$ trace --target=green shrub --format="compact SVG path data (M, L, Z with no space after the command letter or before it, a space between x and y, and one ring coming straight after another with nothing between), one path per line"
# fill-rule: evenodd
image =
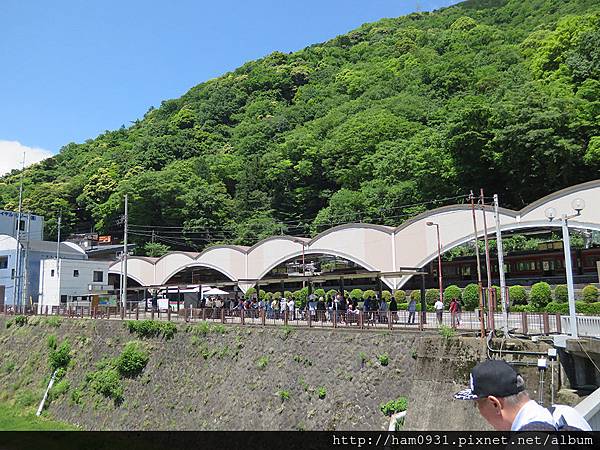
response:
M293 297L293 293L290 291L284 291L284 297L289 300L289 299Z
M161 334L166 340L173 338L174 334L176 333L177 329L174 323L170 322L147 320L142 320L140 321L126 321L126 325L130 333L134 333L140 338L146 338L159 337Z
M552 293L551 288L549 284L545 282L538 282L533 285L530 292L530 302L535 308L539 309L543 308L551 301L552 297Z
M598 296L599 292L597 287L591 284L586 286L582 289L582 300L587 303L592 303L598 301Z
M362 300L363 298L363 291L360 289L353 289L350 293L350 298L353 300Z
M390 291L388 290L383 290L382 293L382 299L388 302L391 300L392 295Z
M413 300L414 300L418 303L420 302L421 298L421 294L420 290L413 290L410 295L410 299Z
M101 370L89 373L86 377L86 381L93 391L104 396L105 397L113 399L117 403L121 403L123 399L124 389L119 374L116 369L112 368Z
M50 334L52 335L49 335L47 341L47 345L48 347L51 351L56 349L58 344L56 336L54 334Z
M25 407L33 406L41 400L41 395L37 394L37 393L30 390L22 388L16 391L15 398L15 402L18 406Z
M285 390L281 390L277 392L277 394L280 398L283 401L287 400L290 398L290 394L289 391Z
M426 303L429 305L433 305L440 297L440 293L438 289L428 289L427 288L425 297L426 299Z
M600 315L600 302L589 303L581 301L576 301L576 311L583 314L588 315Z
M317 394L319 399L324 399L326 396L326 388L321 386L317 388Z
M28 316L22 315L18 315L14 317L14 321L15 325L21 327L27 324L28 322Z
M462 293L462 291L458 286L454 285L450 285L444 289L443 296L446 303L448 303L453 299L457 299L457 300L461 299Z
M555 302L553 301L548 303L545 308L545 311L549 313L553 313L568 314L569 312L569 308L568 303L563 303Z
M388 416L392 416L393 414L407 410L408 402L406 397L400 397L395 400L390 400L389 402L380 404L380 409L384 415Z
M464 288L462 292L462 298L465 310L472 311L479 307L479 287L477 284L471 283Z
M50 401L54 400L60 397L68 392L70 388L70 384L68 380L62 380L57 383L55 383L49 392L49 397Z
M149 360L149 355L143 350L142 350L137 342L132 341L127 343L123 351L115 361L115 367L121 376L128 377L134 377L140 374L147 364Z
M83 393L80 388L77 388L73 390L70 397L72 402L79 405L82 403Z
M376 293L374 290L365 290L363 293L363 298L365 301L368 297L369 298L375 299L377 294Z
M456 335L456 334L455 330L451 327L447 325L440 325L438 330L440 335L446 340L448 340Z
M400 290L400 289L395 291L394 296L398 304L404 302L406 298L406 293L404 290Z
M71 349L69 341L65 340L56 350L50 350L49 361L50 366L53 371L58 369L67 367L71 359L70 353Z
M512 305L510 308L510 312L536 312L536 308L532 305L531 305L525 304L527 305Z
M511 306L518 305L527 305L527 293L524 287L519 285L509 286L509 298Z
M381 365L383 366L387 366L389 363L389 355L386 353L383 354L378 356L378 359Z
M326 293L324 289L320 288L314 291L314 296L315 294L317 301L319 297L323 297L325 300Z
M52 316L44 319L44 323L52 327L56 327L56 328L60 327L61 323L61 318L57 316Z
M248 289L244 295L245 299L252 299L256 294L256 288L252 287Z
M407 310L408 308L408 303L398 303L398 310Z
M258 369L261 370L265 369L268 364L269 359L268 356L264 355L265 356L262 356L258 359L257 364Z
M337 291L333 289L331 289L326 293L326 297L328 296L332 299L336 297L335 296L337 293ZM326 300L326 298L324 299Z
M554 300L559 303L564 303L568 302L568 289L566 285L557 285L554 290Z

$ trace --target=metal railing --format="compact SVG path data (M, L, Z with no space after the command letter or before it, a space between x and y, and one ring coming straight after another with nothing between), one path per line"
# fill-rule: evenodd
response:
M479 311L465 311L461 313L452 313L445 311L439 316L434 312L421 313L417 311L413 314L405 310L391 311L318 310L296 309L292 311L281 311L269 309L194 308L189 306L163 310L148 308L142 303L130 301L125 309L119 306L64 305L38 308L29 306L17 308L0 308L0 314L9 315L54 315L63 317L128 320L164 320L180 322L212 321L231 324L262 326L280 326L284 325L313 328L338 328L368 330L386 329L391 330L433 330L443 325L450 327L460 332L480 332L481 317ZM513 333L528 335L547 335L568 332L568 316L562 316L558 314L517 312L508 314L509 330ZM488 331L492 328L501 329L504 322L502 313L484 312L484 322ZM590 328L600 327L600 317L577 317Z
M596 337L600 338L600 316L581 316L576 316L577 326L578 335L586 337ZM568 315L566 316L561 316L561 327L564 333L569 334L571 333L571 319Z
M600 388L593 392L578 404L574 407L586 420L589 424L593 431L600 431Z

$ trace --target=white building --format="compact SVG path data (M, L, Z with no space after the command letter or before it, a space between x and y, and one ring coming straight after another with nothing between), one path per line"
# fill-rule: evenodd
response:
M73 260L61 259L57 270L57 259L47 259L40 262L39 310L42 312L47 305L49 309L53 306L63 306L75 302L90 302L93 295L105 294L114 287L108 284L108 270L111 262L107 261L87 260Z
M44 217L32 214L29 221L27 213L22 213L21 216L20 229L22 232L21 237L26 240L27 226L28 221L30 225L29 230L29 239L33 241L39 241L43 240ZM0 235L5 235L17 238L17 225L18 213L16 212L0 210Z

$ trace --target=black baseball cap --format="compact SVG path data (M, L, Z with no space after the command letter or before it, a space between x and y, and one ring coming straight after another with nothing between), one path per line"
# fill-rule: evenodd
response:
M502 360L487 360L476 365L471 372L470 377L470 387L462 390L453 395L455 399L464 400L475 400L489 396L504 397L514 395L524 390L524 386L522 382L518 383L517 381L520 376L511 365Z

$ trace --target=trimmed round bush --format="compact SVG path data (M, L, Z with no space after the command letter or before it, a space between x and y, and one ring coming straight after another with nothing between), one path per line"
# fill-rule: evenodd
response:
M533 285L530 292L530 302L535 308L540 309L544 308L552 299L552 292L551 288L549 284L545 282L538 282Z
M566 285L557 285L554 290L554 298L555 302L560 303L564 303L568 302L568 290Z
M350 298L354 300L362 300L363 298L363 292L362 290L357 288L358 289L353 289L350 293Z
M519 285L509 286L509 297L511 306L516 305L527 305L527 293L524 287Z
M314 291L314 293L317 299L317 301L319 297L323 297L325 299L326 294L324 289L320 288Z
M376 293L374 290L365 290L363 293L363 299L365 299L365 300L370 297L370 298L375 299L377 294Z
M453 299L461 299L462 293L462 291L458 286L454 285L450 285L444 289L443 296L445 301L448 302Z
M585 286L582 291L582 300L587 303L591 303L599 301L598 300L598 296L599 292L597 287L593 285L589 285Z
M398 304L404 302L407 296L405 291L403 290L396 290L394 295Z
M426 299L426 303L429 305L433 305L440 297L440 293L438 289L428 289L427 288L425 297Z
M383 291L382 292L382 298L387 302L389 302L391 299L392 295L390 291L389 290L385 290Z
M535 306L526 304L524 305L514 305L510 307L510 311L513 312L536 312Z
M600 315L600 302L588 303L579 300L576 304L576 312L587 315Z
M410 299L413 300L417 301L415 302L420 302L421 298L421 294L420 290L413 290L410 295Z
M328 296L332 299L334 299L336 294L337 294L337 291L333 289L329 289L331 290L327 291L326 296L327 296ZM325 298L325 299L326 301L327 297Z
M462 298L465 310L473 311L475 309L479 307L479 287L477 284L471 283L464 288L462 292Z

